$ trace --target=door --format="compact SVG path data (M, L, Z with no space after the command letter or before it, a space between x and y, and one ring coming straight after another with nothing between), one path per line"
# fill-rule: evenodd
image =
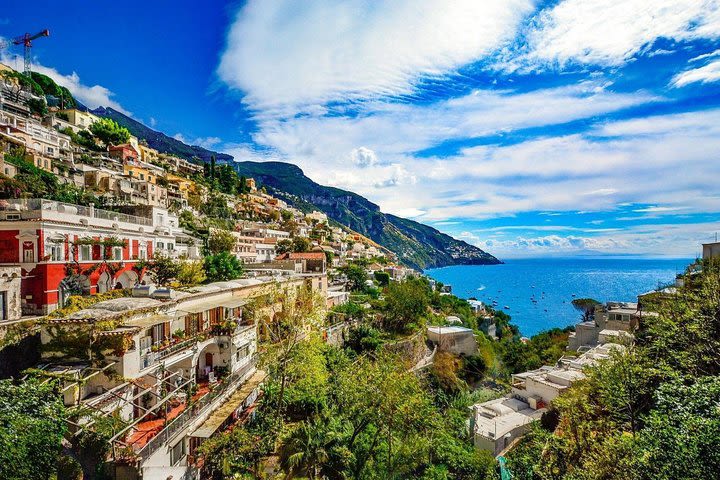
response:
M205 357L205 363L207 367L213 368L213 354L210 352L206 352Z

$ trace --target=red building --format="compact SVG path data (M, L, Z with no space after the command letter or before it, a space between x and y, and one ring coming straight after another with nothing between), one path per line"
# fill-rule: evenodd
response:
M154 219L41 199L21 199L17 200L0 200L0 264L20 265L22 271L21 294L24 314L46 314L63 305L70 294L92 294L118 288L130 288L142 281L142 274L135 266L138 260L150 258L157 249L171 255L177 253L175 247L178 230L167 225L168 214L165 210Z
M122 144L115 146L110 146L108 150L111 158L117 159L123 162L138 162L139 154L135 148L130 144Z

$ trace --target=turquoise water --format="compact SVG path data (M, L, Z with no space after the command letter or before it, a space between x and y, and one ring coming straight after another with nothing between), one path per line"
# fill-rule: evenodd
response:
M555 327L563 327L577 323L580 314L570 305L573 298L592 297L602 302L611 301L635 301L638 294L654 289L661 285L673 282L676 274L681 273L692 259L606 258L584 258L556 258L507 260L503 265L473 266L456 266L427 270L426 274L446 284L452 285L453 293L462 298L474 297L492 306L493 299L499 303L495 307L508 313L523 335L531 336L543 330Z

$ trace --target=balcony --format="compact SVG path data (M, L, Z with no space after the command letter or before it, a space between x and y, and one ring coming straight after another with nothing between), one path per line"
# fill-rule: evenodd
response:
M175 436L191 425L194 421L211 412L230 394L245 382L245 377L255 368L256 358L252 357L248 364L235 373L221 380L221 382L210 389L207 385L202 385L198 393L193 397L191 402L185 402L172 409L165 420L152 420L135 425L136 433L131 435L127 443L139 457L145 460ZM153 424L160 422L159 427ZM134 442L132 437L137 437Z
M136 216L100 209L89 206L76 205L43 199L9 199L0 203L0 210L8 212L18 212L23 220L30 220L34 219L68 221L78 223L88 222L88 219L94 219L103 226L110 226L114 223L125 223L144 226L153 226L150 218Z

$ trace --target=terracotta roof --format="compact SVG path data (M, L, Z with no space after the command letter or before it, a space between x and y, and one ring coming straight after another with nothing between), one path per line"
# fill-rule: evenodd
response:
M280 259L301 260L325 260L325 252L314 252L292 253L289 252L281 255L276 258Z

